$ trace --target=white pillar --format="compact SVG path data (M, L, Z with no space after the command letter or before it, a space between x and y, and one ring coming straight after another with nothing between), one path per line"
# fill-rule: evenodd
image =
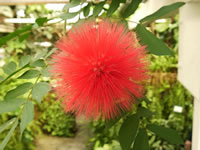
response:
M193 127L192 142L192 150L200 150L200 101L199 99L195 99L194 102L194 106L193 121Z
M179 53L178 74L178 78L185 87L191 92L193 96L200 100L200 0L198 2L196 1L192 2L194 1L189 2L184 6L180 9L179 30Z
M186 5L180 9L180 16L179 37L179 61L178 78L181 82L192 94L195 98L194 103L193 124L192 145L192 150L200 150L200 0L192 0L186 3Z

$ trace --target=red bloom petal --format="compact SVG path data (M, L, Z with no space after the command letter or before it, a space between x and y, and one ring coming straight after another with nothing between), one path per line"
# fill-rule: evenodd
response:
M99 23L98 26L96 23L87 21L71 30L66 37L57 42L57 46L60 50L60 54L52 56L55 63L53 65L53 72L60 79L56 88L60 96L65 98L64 102L66 111L75 112L77 115L84 114L88 117L92 117L95 118L101 115L107 119L112 118L120 114L121 110L130 110L131 104L135 103L135 99L133 95L138 98L142 97L144 87L140 83L147 79L148 64L146 58L145 47L139 46L134 33L128 32L125 30L124 26L116 23L112 24L107 21Z

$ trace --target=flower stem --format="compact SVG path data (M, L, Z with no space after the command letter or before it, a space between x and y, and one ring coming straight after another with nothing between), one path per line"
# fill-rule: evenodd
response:
M0 85L4 84L7 80L19 72L25 68L26 68L30 65L28 64L23 67L10 74L9 76L2 81L1 80Z

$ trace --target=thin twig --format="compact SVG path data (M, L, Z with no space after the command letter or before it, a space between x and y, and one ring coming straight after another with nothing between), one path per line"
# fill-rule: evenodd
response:
M25 68L26 68L30 65L28 64L23 67L10 74L9 76L2 81L1 80L0 85L4 84L7 80L19 72Z

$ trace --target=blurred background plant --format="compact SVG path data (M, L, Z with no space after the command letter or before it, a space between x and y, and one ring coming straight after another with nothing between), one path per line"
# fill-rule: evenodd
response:
M76 131L75 122L75 117L72 116L72 114L66 114L63 110L61 105L61 101L57 101L56 97L54 93L52 93L47 97L49 98L44 99L42 105L38 105L38 112L41 113L37 116L39 116L38 121L39 122L44 133L49 134L53 136L54 136L73 137Z
M74 116L70 114L66 114L60 105L61 102L57 100L54 93L50 93L44 98L43 102L39 105L36 105L35 110L35 117L31 124L28 126L24 132L24 137L23 135L22 141L20 141L18 136L20 133L19 129L15 131L5 150L14 150L12 149L21 150L31 150L36 148L36 139L44 134L46 135L64 137L72 137L75 135L76 131L75 117ZM5 122L18 115L19 111L15 111L17 112L11 112L7 114L0 115L0 124L2 124ZM7 132L3 132L3 134L0 134L0 141L2 141L5 137L8 132L7 130ZM13 86L21 83L13 83L11 84L7 84L7 86L8 90L10 86L14 87ZM0 95L4 95L6 90L4 91L0 89Z
M21 142L19 138L20 133L19 129L15 130L10 141L8 143L5 150L32 150L36 149L36 139L44 134L52 136L67 137L73 137L76 131L75 118L73 115L65 113L61 106L61 101L58 101L54 93L50 92L44 99L41 104L35 103L35 115L34 119L24 132ZM5 50L3 60L6 63L13 61L14 62L19 62L22 56L32 56L37 57L43 53L50 51L53 47L52 43L58 39L57 32L62 29L58 25L56 31L54 25L48 26L37 29L30 33L29 38L21 40L17 38L13 40L8 41L7 46L4 47ZM24 17L39 17L52 16L52 11L47 9L44 5L33 5L29 6L24 6L22 10L24 10ZM4 86L0 86L0 100L4 97L10 89L17 87L27 81L26 79L17 80L15 79L10 79ZM0 114L0 124L2 124L14 117L20 114L20 109L15 112L11 112L4 114ZM43 76L41 80L46 82L50 82L49 73L47 72L43 72ZM4 141L3 140L10 130L5 130L7 131L0 134L0 141ZM18 6L12 8L13 12L17 15ZM47 47L45 44L41 46L41 42L47 42ZM24 26L20 24L15 26L17 27ZM0 74L4 74L2 70L0 70Z

